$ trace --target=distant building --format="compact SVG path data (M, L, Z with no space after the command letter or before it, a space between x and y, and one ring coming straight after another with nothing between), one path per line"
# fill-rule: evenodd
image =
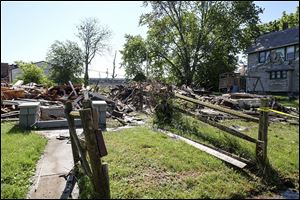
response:
M256 39L255 43L250 46L246 51L248 55L248 68L247 70L248 76L260 77L262 85L257 85L256 91L276 92L299 93L299 25L298 27L287 29L281 31L273 32L262 35ZM252 91L251 90L256 81L255 79L247 79L246 87L248 91Z
M10 83L13 81L12 72L13 69L18 68L18 66L14 64L9 65L8 63L1 63L1 82L5 82Z

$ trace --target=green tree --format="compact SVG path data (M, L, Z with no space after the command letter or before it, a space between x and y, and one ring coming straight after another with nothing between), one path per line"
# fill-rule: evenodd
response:
M74 42L68 40L65 42L55 41L51 46L48 52L47 56L47 60L50 64L51 62L52 68L50 69L50 73L51 79L52 79L57 83L59 84L68 83L68 81L73 81L71 82L77 83L81 81L80 76L82 74L83 70L83 53L79 46Z
M21 71L21 75L16 78L19 80L23 80L24 82L24 84L30 83L31 82L39 84L44 84L48 86L53 84L46 76L43 69L32 63L28 63L21 61L16 61L15 63L20 67Z
M147 73L147 49L146 44L144 40L140 35L134 36L129 35L125 35L125 38L126 42L125 42L123 50L119 52L122 54L122 62L120 66L125 67L125 71L127 78L132 78L136 76L138 74L142 74L146 75Z
M168 74L168 79L174 81L179 84L185 84L190 85L193 83L199 83L204 81L199 73L204 71L208 68L224 68L224 64L233 66L235 61L231 58L237 53L247 47L255 36L256 25L259 21L258 14L263 11L251 1L242 1L244 2L234 1L230 2L224 1L154 1L150 2L145 2L144 5L152 7L152 11L141 16L140 21L140 25L147 25L149 28L146 40L146 53L141 53L147 55L147 57L132 53L133 56L137 56L142 62L149 61L150 69L159 70L164 74ZM215 60L220 60L221 67L215 64L208 66ZM212 74L214 70L210 70ZM134 52L134 47L131 51ZM126 49L127 42L124 49Z
M283 12L281 17L279 19L271 21L270 22L258 25L260 32L260 34L264 34L270 32L279 31L284 29L285 25L288 25L288 28L291 28L299 26L299 6L297 6L295 13L293 13L287 14L286 11Z
M84 79L84 83L86 87L89 83L88 68L88 66L94 58L96 54L103 54L108 47L109 46L107 42L111 36L111 31L106 27L100 25L98 20L95 18L85 18L77 27L78 31L78 35L77 35L82 42L83 43L84 55L85 72Z

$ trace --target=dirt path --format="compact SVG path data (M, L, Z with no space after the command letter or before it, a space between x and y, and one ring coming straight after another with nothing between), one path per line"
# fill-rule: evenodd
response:
M66 175L73 168L73 163L71 145L67 140L59 140L55 138L60 135L65 136L69 136L69 129L63 130L57 130L35 131L45 136L49 139L44 154L39 161L37 165L36 172L34 177L33 184L26 198L33 199L59 199L65 187L66 181L63 177L58 177L61 175ZM78 197L78 188L76 184L72 194L73 199Z

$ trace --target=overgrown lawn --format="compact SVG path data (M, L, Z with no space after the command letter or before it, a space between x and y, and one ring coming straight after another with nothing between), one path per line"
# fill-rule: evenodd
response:
M30 178L34 174L35 170L36 164L42 153L43 152L47 142L47 139L39 135L29 131L24 131L20 130L16 124L12 123L1 123L1 199L18 199L25 198L29 188L30 184Z
M104 133L105 142L108 149L108 156L103 158L109 165L110 186L112 198L241 198L249 196L250 193L260 188L260 182L216 158L205 153L181 141L170 138L164 134L153 131L148 128L138 127L136 128L126 129L116 132L108 132Z

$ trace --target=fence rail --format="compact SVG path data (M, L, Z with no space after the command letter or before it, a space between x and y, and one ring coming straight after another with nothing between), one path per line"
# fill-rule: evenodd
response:
M189 115L203 122L215 127L228 133L232 135L256 144L256 159L259 164L264 170L268 161L267 154L267 140L268 126L269 123L268 118L268 110L264 109L260 109L260 116L261 117L257 118L235 111L224 108L204 102L191 98L175 93L175 97L197 104L208 107L212 109L227 113L241 118L259 123L258 139L255 139L234 129L215 122L205 118L192 112L187 111L182 109L178 107L175 108L181 112ZM268 106L269 100L267 99L261 99L261 107L264 108Z

